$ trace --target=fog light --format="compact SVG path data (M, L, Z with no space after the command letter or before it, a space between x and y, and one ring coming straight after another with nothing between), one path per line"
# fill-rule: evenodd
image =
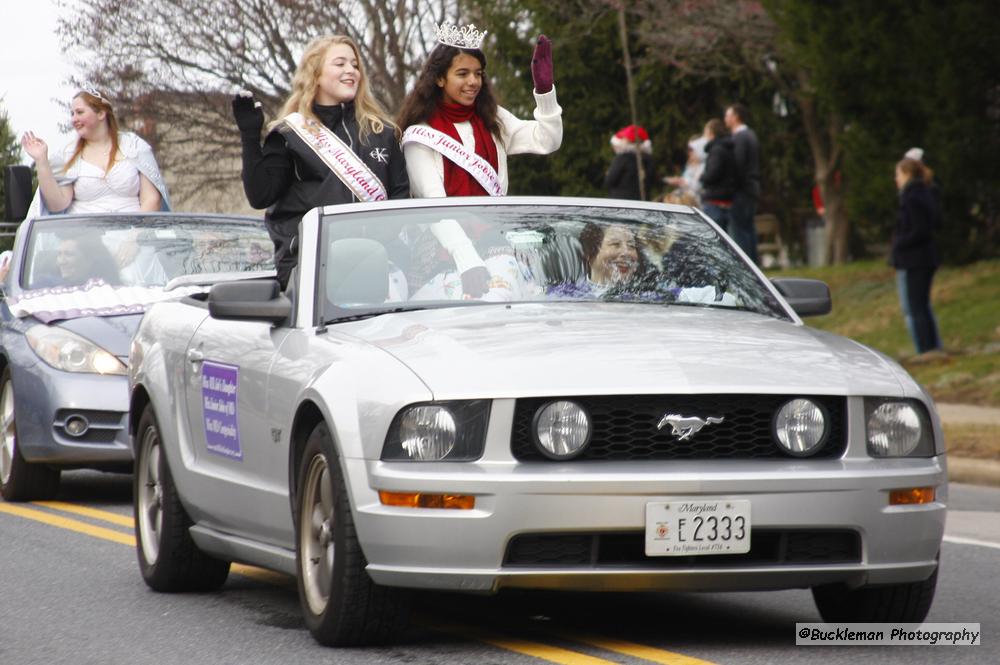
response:
M435 508L469 510L473 509L475 504L475 497L470 495L432 494L413 492L399 492L379 491L380 500L383 505L416 508Z
M79 437L85 434L89 428L89 424L86 419L81 416L75 415L65 421L64 426L65 431L70 435L74 437Z
M890 491L889 502L890 505L913 505L930 503L934 501L936 493L934 487L925 487L923 488L914 488L894 490Z

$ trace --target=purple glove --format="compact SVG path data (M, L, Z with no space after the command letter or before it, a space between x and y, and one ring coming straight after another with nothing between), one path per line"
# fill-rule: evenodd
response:
M464 294L474 298L479 298L485 294L489 289L489 285L491 278L490 274L486 268L481 266L477 266L463 272L461 276Z
M543 35L539 35L537 42L532 58L531 65L531 69L534 85L535 92L541 94L548 93L553 88L553 67L551 49L551 41Z

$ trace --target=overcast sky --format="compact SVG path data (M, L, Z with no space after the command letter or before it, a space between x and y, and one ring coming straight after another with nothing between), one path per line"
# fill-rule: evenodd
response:
M0 23L3 27L3 35L0 39L0 104L6 111L12 128L17 136L30 129L43 138L51 149L57 149L72 140L73 134L60 131L59 124L68 121L68 112L59 105L59 101L67 101L75 91L64 83L73 71L72 62L62 56L55 31L57 18L66 9L58 9L52 0L0 0ZM22 160L27 164L31 160L22 151Z

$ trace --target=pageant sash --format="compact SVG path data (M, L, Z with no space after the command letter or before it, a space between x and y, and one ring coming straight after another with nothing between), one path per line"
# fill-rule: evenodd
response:
M284 118L284 123L320 158L360 201L368 202L387 200L387 195L384 185L362 160L338 137L321 123L306 119L300 113L292 113Z
M402 143L415 142L435 150L458 166L466 171L492 196L503 196L504 192L498 175L489 162L473 152L469 151L462 143L439 131L430 127L418 125L412 125L402 135Z

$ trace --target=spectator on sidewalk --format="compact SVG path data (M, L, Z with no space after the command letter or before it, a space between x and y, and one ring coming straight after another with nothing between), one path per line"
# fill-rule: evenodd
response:
M896 165L895 180L899 193L899 212L891 250L891 262L897 271L897 286L903 315L918 354L936 350L942 346L935 317L930 302L933 276L941 261L934 236L941 223L940 211L936 198L928 185L925 167L920 162L910 158L905 158Z
M672 176L664 178L665 183L676 188L673 193L679 198L689 194L695 208L702 205L702 186L700 179L706 167L707 147L707 138L703 135L695 135L689 141L687 147L687 161L680 176Z
M651 198L651 191L656 181L655 170L651 153L652 149L648 133L642 126L630 125L621 129L612 136L610 142L615 154L604 180L604 185L608 192L608 196L612 198L641 200L639 183L640 179L639 164L641 160L642 179L645 187L644 195L647 200ZM638 150L639 160L635 157Z
M747 126L748 114L747 108L740 104L733 104L726 109L724 118L725 124L731 133L734 146L737 180L737 186L731 210L730 234L737 243L754 262L758 262L756 233L754 221L760 195L759 142L755 132Z
M725 231L732 236L730 214L736 187L736 178L734 148L733 142L727 133L723 122L716 117L705 123L704 136L706 143L707 156L704 170L700 178L702 190L702 207L705 213Z

